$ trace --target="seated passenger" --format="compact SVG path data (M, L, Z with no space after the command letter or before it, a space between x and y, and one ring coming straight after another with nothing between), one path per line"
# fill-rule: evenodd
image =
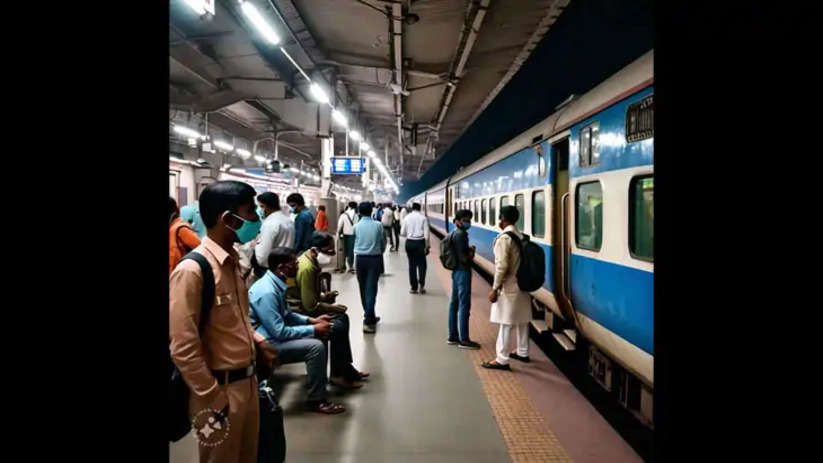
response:
M321 339L333 338L332 348L336 348L340 343L336 342L339 337L344 337L348 346L348 331L340 332L332 324L330 315L322 315L316 318L308 317L288 310L286 299L286 280L297 275L297 262L293 249L278 247L271 251L268 261L269 269L264 276L253 285L249 291L251 325L260 334L278 351L278 359L280 364L306 362L309 386L307 406L310 410L327 414L336 414L345 411L345 406L328 401L326 366L327 362L326 345ZM333 377L333 383L346 387L360 387L363 383L358 383L339 377ZM341 357L335 354L335 358Z
M327 256L335 256L334 238L327 233L315 231L310 242L311 247L297 259L298 267L296 282L296 286L288 290L289 298L298 302L297 311L306 315L314 316L325 313L344 313L348 308L343 305L335 304L336 295L340 294L336 290L329 293L321 291L321 258Z

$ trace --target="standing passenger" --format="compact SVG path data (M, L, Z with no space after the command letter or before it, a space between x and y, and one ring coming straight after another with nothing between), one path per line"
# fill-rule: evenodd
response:
M393 228L396 246L395 244L395 252L399 251L401 222L400 221L400 210L399 206L394 205L396 206L392 206L392 209L394 217L393 224Z
M452 290L449 308L448 323L449 335L447 343L451 345L457 344L459 348L470 349L480 349L480 345L469 338L469 322L471 303L471 283L472 275L471 264L475 254L475 246L469 246L468 231L471 225L472 212L466 208L456 211L454 222L455 228L452 232L452 243L457 260L457 267L452 272Z
M364 202L359 205L361 218L354 228L354 234L355 238L354 251L356 258L356 271L364 313L364 333L375 333L377 324L381 318L375 315L375 306L377 294L377 287L383 255L386 245L382 225L371 217L372 213L372 207L370 203Z
M400 234L406 238L405 248L407 255L409 266L410 293L414 294L418 292L418 285L420 294L425 294L425 279L427 266L426 257L430 250L429 243L429 228L427 218L420 213L421 207L420 203L414 203L412 207L412 213L406 216L402 224Z
M193 230L201 241L206 235L206 227L203 222L199 209L199 201L195 200L193 204L184 206L180 210L180 217L185 221L192 225Z
M254 250L257 271L255 271L257 278L261 278L268 266L268 261L267 257L272 249L276 247L283 247L294 248L295 240L295 223L282 211L278 195L271 192L266 192L257 196L258 203L263 212L264 219L259 238Z
M348 203L348 209L343 213L338 221L338 236L341 236L344 241L344 249L346 260L350 273L355 273L354 260L354 228L355 224L358 220L357 211L357 203L353 201Z
M503 231L496 239L494 245L495 269L493 287L489 295L491 305L490 322L500 324L496 347L496 359L482 364L483 368L509 370L509 358L529 363L529 331L528 326L532 316L529 294L520 290L516 276L521 257L519 248L508 233L512 233L522 240L523 235L517 229L515 225L519 218L519 210L514 206L509 205L501 208L499 226ZM514 326L516 333L516 352L508 352L511 339L511 331Z
M318 211L317 216L315 222L315 231L319 231L328 232L328 219L326 213L326 209L325 205L318 206Z
M314 220L310 211L306 208L304 199L302 195L298 193L293 193L287 197L287 202L290 208L290 212L296 214L294 219L295 229L295 242L294 247L298 255L310 248L311 237L314 231Z
M395 251L395 243L393 237L393 229L394 215L388 203L384 207L382 212L381 219L382 225L386 236L388 241L391 245L390 251Z
M208 185L200 196L200 209L208 234L194 251L205 257L210 265L215 281L213 308L201 334L198 329L201 313L203 275L197 262L185 260L176 266L169 278L169 303L170 355L190 390L189 414L193 421L205 412L228 410L228 424L232 432L226 433L219 445L209 446L206 434L198 447L200 463L255 463L257 458L259 414L258 388L254 365L256 343L265 351L270 351L262 336L256 335L249 322L249 304L246 287L238 269L238 257L232 246L236 242L245 243L253 240L262 224L254 205L255 191L250 185L235 181L220 181Z
M176 202L173 198L170 197L168 210L170 219L169 230L169 275L182 257L200 245L200 240L187 222L180 218Z

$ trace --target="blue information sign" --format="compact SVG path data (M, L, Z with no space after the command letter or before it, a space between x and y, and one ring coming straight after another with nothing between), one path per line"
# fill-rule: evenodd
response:
M361 157L331 157L332 167L332 174L361 174L365 172L365 160Z

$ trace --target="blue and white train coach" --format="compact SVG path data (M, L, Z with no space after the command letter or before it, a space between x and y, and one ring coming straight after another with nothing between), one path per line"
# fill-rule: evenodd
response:
M468 208L474 212L470 240L477 248L475 263L490 274L493 268L492 242L499 232L497 221L500 208L511 203L521 211L517 227L546 250L546 280L542 288L532 293L534 304L544 315L532 324L540 331L549 331L568 352L587 347L588 355L583 357L592 376L604 387L616 393L621 403L647 424L652 426L653 368L654 183L653 106L653 51L648 52L582 96L570 98L546 119L409 201L420 202L432 228L443 234L451 230L455 210Z

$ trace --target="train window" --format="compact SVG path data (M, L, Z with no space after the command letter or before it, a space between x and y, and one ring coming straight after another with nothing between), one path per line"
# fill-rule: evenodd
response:
M599 158L600 154L599 149L599 122L595 122L581 129L579 140L579 167L588 167L599 163Z
M626 141L629 143L636 142L644 139L653 138L654 132L653 95L649 95L641 100L628 106L627 110L625 126Z
M510 200L508 196L506 195L507 196L502 196L500 200L500 205L501 209L506 206L510 204Z
M518 210L519 214L519 218L516 224L517 229L522 232L524 229L525 216L524 199L524 194L516 194L515 197L515 206Z
M541 190L533 192L532 199L532 234L536 237L545 237L545 192Z
M636 258L653 262L654 252L653 240L654 230L654 223L653 176L635 177L630 182L629 195L630 212L629 217L629 244L631 255Z
M478 200L474 200L473 220L479 220L480 216L480 211L478 203Z
M600 250L602 244L603 228L603 224L602 219L603 215L602 208L603 198L601 185L599 181L579 184L576 189L576 216L575 231L576 243L579 248L596 251Z
M496 215L496 206L495 199L490 197L489 202L489 224L494 226L497 222L498 217Z
M487 207L486 203L487 203L486 199L482 199L481 201L480 220L481 223L486 224L487 222Z
M537 144L534 148L537 155L538 171L538 177L546 177L546 168L547 164L546 162L545 153L543 152L543 148L541 144Z
M457 210L459 210L457 201L456 203L455 201L454 206L454 210L452 212L452 216L453 218L455 213L456 214Z

